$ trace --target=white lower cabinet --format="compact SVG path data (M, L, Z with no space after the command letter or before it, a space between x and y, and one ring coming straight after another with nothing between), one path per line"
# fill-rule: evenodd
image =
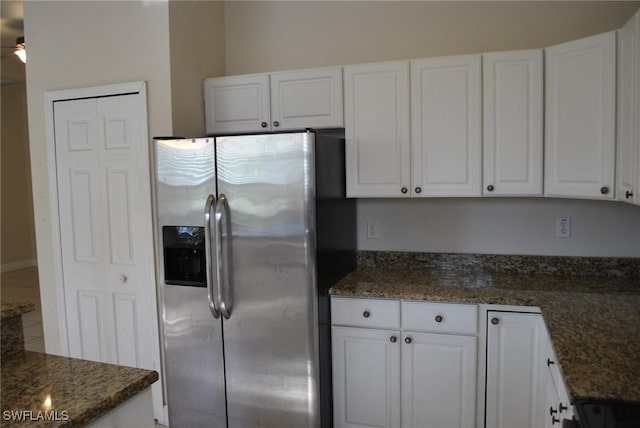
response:
M475 426L476 356L477 309L475 305L465 305L387 300L344 298L332 298L332 318L334 421L334 428L373 427L406 428L468 428ZM381 317L379 312L397 313L399 308L401 317ZM448 329L469 331L471 335L449 334ZM336 322L350 323L341 327Z
M476 352L476 337L428 333L404 332L401 356L402 383L401 396L402 420L401 427L406 428L445 427L473 427L475 423Z
M507 428L511 427L528 428L538 428L545 426L544 416L546 385L545 381L546 359L545 346L546 332L542 316L537 313L522 313L495 311L488 310L487 315L486 340L486 383L485 406L485 428Z
M332 331L334 415L334 426L347 428L366 427L380 427L389 428L400 427L400 332L374 329L341 327L333 326Z

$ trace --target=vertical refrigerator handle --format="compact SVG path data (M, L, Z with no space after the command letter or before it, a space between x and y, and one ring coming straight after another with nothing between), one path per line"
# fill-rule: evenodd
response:
M210 311L214 318L218 319L220 317L220 313L217 307L219 307L218 303L214 294L214 287L212 283L213 279L213 267L211 231L211 212L215 202L215 196L211 193L207 199L205 206L204 213L205 239L206 271L206 280L208 295L208 303Z
M217 291L217 299L219 310L225 319L229 319L231 315L231 308L233 299L232 292L232 278L231 259L232 255L231 248L231 232L229 210L226 194L220 194L216 205L214 225L215 229L216 265ZM224 260L224 255L222 243L222 221L225 217L225 229L227 250L226 253L226 260ZM225 284L226 293L223 293L223 284ZM223 277L223 267L226 271Z

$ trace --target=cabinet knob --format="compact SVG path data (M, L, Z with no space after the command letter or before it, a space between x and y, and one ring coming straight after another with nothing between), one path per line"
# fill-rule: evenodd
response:
M406 337L404 340L406 344L411 344L412 342L412 338L410 337Z
M555 362L549 358L547 358L547 365L548 367L554 364L555 364Z
M551 406L549 409L549 413L552 417L553 415L558 413L558 410L555 409Z
M279 127L279 125L280 125L278 121L274 121L273 124L274 127Z
M560 422L560 420L554 416L552 416L551 423L552 421L552 425L554 425Z
M397 339L397 337L395 336L391 336L390 338L390 342L392 343L396 343Z
M629 199L633 196L633 192L632 192L628 190L625 193L625 198L628 199Z
M369 318L370 316L370 312L365 310L363 313L363 317L365 318Z
M443 321L443 317L441 315L437 315L435 318L435 320L437 323L441 323Z
M401 193L406 194L408 191L409 190L405 187L402 187L401 189Z
M120 282L124 284L124 282L125 284L128 280L127 276L123 275L120 275Z
M497 325L499 323L499 319L495 317L491 319L491 323L494 325Z
M262 128L266 128L267 126L267 122L261 122L261 126Z
M492 192L494 190L494 186L492 185L488 185L487 187L487 191Z
M564 405L563 403L559 403L559 412L562 412L568 409L568 406Z
M414 189L415 193L419 194L420 192L421 194L421 189L422 191L421 187L417 187Z
M609 193L609 188L606 186L602 186L600 190L601 194L605 195Z

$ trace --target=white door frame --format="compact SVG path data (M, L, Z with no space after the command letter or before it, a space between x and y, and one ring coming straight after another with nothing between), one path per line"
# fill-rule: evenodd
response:
M51 91L44 92L45 104L45 140L47 152L47 160L50 202L49 212L51 221L52 256L53 280L56 298L58 328L60 333L59 341L61 354L68 357L70 353L70 349L67 322L62 257L62 253L58 193L58 183L56 161L56 148L54 120L54 102L58 101L121 95L139 95L144 101L145 117L147 117L147 105L146 82L142 81ZM154 399L154 414L160 423L168 424L168 415L162 386L155 389L163 393L160 399ZM158 325L158 354L154 353L154 364L163 379L161 356L159 356L161 340L161 325L158 321L158 299L155 308ZM144 141L149 141L148 118L147 123L143 128ZM152 283L157 284L155 276Z

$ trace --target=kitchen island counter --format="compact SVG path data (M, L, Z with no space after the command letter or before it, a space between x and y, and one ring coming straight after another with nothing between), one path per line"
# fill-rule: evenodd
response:
M495 304L539 307L546 324L573 404L578 400L590 400L640 404L640 339L640 277L614 277L519 273L481 272L449 270L445 271L409 266L391 267L387 265L380 268L361 266L331 288L330 294L336 296L421 300L460 303Z
M97 420L147 390L159 378L156 371L121 366L27 351L23 351L8 358L2 358L1 379L2 427L83 427ZM150 409L150 423L153 427L153 417Z

